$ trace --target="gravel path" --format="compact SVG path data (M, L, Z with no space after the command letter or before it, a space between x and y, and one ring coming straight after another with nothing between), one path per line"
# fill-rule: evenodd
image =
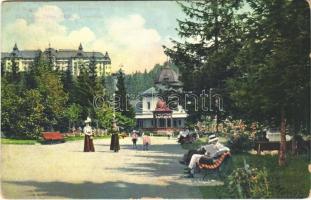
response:
M116 153L109 151L109 139L94 140L96 153L86 153L82 152L83 146L83 141L77 141L51 145L1 145L2 152L1 157L2 161L1 168L2 196L5 198L202 198L200 191L196 186L201 184L193 180L184 178L182 173L184 166L179 164L178 161L184 152L174 139L169 140L165 137L152 137L152 145L149 151L136 150L132 150L130 138L120 139L121 148L120 152ZM141 139L137 142L141 144Z

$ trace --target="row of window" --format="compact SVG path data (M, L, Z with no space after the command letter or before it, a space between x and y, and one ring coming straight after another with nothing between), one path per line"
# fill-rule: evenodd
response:
M158 122L158 124L156 124L156 120L151 120L151 125L153 126L157 125L159 127L166 127L166 122L167 124L167 127L172 127L171 124L171 120L167 120L167 123L166 121L166 119L160 118ZM180 119L176 120L178 119L174 119L172 120L173 122L173 127L177 127L183 125L182 124L182 120ZM138 120L137 123L138 127L143 128L144 126L144 120ZM178 126L177 125L178 122Z

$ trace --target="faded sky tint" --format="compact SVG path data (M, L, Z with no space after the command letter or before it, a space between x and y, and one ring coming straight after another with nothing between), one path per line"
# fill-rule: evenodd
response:
M136 71L150 70L157 63L162 63L168 59L163 52L162 45L170 45L169 38L177 38L177 33L175 30L177 23L176 18L181 19L185 17L177 3L172 1L149 2L145 1L136 1L124 2L120 1L110 2L6 2L2 3L2 30L1 47L3 52L11 51L15 41L20 49L38 49L45 50L50 42L52 48L61 49L77 49L81 41L85 51L99 51L103 52L108 51L112 60L112 66L114 70L118 69L122 64L125 72L130 73Z

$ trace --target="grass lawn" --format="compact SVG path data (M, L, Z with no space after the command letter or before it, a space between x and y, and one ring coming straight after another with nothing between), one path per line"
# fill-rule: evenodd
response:
M264 155L261 156L249 154L237 154L232 156L232 169L244 166L243 162L244 158L251 167L255 167L261 169L264 167L267 169L269 180L271 194L271 198L304 198L308 197L310 188L310 174L308 170L309 159L307 155L301 155L296 157L290 156L287 157L287 165L284 167L278 167L278 156ZM225 183L224 186L199 187L202 193L204 198L232 198Z
M19 139L13 139L5 138L1 138L1 144L11 144L26 145L33 145L39 142L35 141L37 140L33 140Z
M5 138L1 138L1 144L8 144L25 145L33 145L39 143L43 142L41 141L26 139L15 139ZM71 141L84 140L84 136L73 136L69 137L65 137L65 142ZM107 135L106 135L104 136L97 136L93 138L95 139L106 139L112 137Z

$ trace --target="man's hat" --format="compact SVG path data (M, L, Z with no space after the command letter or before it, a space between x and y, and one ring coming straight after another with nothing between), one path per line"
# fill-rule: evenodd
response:
M91 118L90 117L86 117L88 118L85 120L85 123L90 123L91 122Z
M218 141L218 136L217 138L215 134L213 134L209 136L208 144L209 143L211 143L215 141Z

